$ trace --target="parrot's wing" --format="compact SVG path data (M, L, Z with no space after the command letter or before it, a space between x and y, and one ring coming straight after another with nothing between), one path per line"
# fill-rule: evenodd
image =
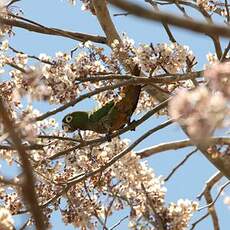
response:
M107 103L99 109L94 112L89 116L89 120L92 122L97 122L101 120L102 118L106 116L114 105L114 101L113 100Z

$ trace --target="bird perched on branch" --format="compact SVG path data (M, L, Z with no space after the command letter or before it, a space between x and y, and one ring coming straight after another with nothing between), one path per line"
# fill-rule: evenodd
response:
M119 99L115 99L110 101L100 108L92 113L83 111L78 111L68 114L64 117L62 121L62 125L63 129L67 132L73 132L76 130L89 130L94 131L98 133L104 133L109 134L114 131L120 129L126 125L130 123L130 119L136 108L139 98L141 90L141 85L126 85L121 90L121 95ZM132 75L139 76L140 74L140 68L136 65L132 71Z

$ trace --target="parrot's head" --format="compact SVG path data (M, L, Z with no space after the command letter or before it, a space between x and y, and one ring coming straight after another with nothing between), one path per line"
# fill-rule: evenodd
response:
M62 129L66 132L73 132L79 129L81 130L85 130L86 129L89 117L88 113L87 112L79 111L77 112L75 112L68 114L63 118L62 123Z

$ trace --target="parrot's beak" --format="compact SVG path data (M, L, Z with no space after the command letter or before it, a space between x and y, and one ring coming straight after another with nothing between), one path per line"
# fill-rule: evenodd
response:
M64 123L62 125L62 129L66 132L71 132L71 128L68 124Z

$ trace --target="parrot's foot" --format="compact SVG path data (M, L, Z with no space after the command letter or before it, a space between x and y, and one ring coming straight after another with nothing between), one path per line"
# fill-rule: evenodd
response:
M87 153L88 158L93 162L91 163L96 163L96 160L95 156L92 155L91 152L88 154Z
M105 136L108 142L111 142L112 141L111 134L112 133L107 133Z
M133 120L128 122L128 126L129 126L133 125L136 121L137 120ZM135 131L135 128L137 127L134 127L130 129L131 131Z
M78 134L80 138L81 144L85 144L86 143L81 134L80 130L78 130Z

